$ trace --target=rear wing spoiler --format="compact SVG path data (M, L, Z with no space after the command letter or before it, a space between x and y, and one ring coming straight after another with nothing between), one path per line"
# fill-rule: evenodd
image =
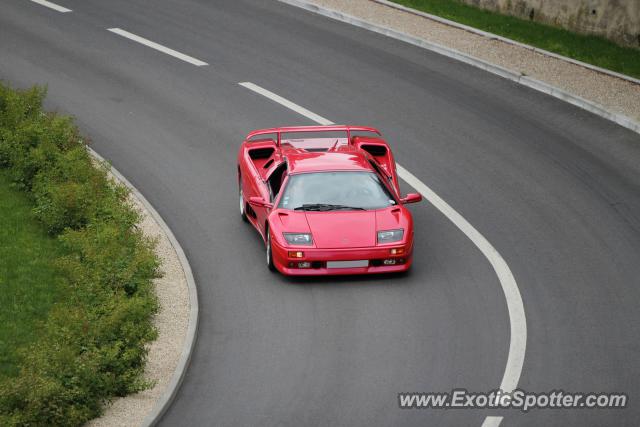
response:
M307 126L289 127L271 128L252 131L247 136L245 140L249 142L257 137L264 135L276 135L276 142L277 146L281 146L281 137L283 133L302 132L310 132L308 133L319 132L342 131L346 132L349 143L352 143L352 132L369 132L381 136L381 132L374 128L368 127L336 125L330 125L328 126Z

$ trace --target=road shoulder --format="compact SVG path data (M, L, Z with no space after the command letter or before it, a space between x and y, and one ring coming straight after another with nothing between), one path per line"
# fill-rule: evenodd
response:
M640 133L640 84L597 71L563 59L547 55L542 52L469 31L370 0L279 0L286 3L306 8L310 10L412 43L457 59L554 96L597 114Z
M153 382L154 386L137 394L115 399L106 409L102 416L87 423L87 427L140 426L154 425L161 417L172 401L180 385L189 362L197 328L198 306L195 284L188 261L181 247L164 221L144 197L116 170L112 168L110 176L131 190L130 200L142 217L139 226L145 235L157 241L156 252L161 262L162 277L153 281L160 309L153 319L158 332L158 338L150 344L145 367L145 379ZM99 160L104 160L93 151L93 155Z

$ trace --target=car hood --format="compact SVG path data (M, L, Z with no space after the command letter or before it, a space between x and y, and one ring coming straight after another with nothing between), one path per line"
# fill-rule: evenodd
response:
M357 247L368 247L376 245L376 224L374 211L332 211L328 212L304 212L317 249L318 248L327 249Z
M279 228L283 232L312 233L315 248L322 249L359 248L376 246L377 231L411 227L407 222L406 213L400 206L395 206L385 209L370 211L330 211L324 212L279 210L274 213L279 223Z
M387 229L397 228L400 220L399 209L397 207L373 211L352 211L304 212L306 219L316 247L322 249L354 248L363 247L372 247L376 245L377 231Z

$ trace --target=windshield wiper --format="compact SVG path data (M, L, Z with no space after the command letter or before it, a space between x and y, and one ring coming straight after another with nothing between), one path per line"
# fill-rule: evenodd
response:
M366 210L361 207L355 207L343 205L331 204L323 204L317 203L319 204L305 204L301 206L294 208L294 210L315 211L321 211L342 210Z

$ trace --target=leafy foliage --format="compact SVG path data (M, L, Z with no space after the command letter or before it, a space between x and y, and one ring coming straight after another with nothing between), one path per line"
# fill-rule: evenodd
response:
M28 194L34 204L33 213L49 233L61 242L63 254L50 261L64 279L66 299L55 304L41 324L38 340L19 349L20 360L18 374L0 377L0 425L80 425L101 413L102 405L115 396L123 396L150 386L142 377L147 350L146 345L157 335L150 319L158 307L151 280L159 276L159 262L154 252L154 244L137 229L138 214L127 201L128 191L108 178L108 166L94 164L76 127L71 118L43 112L42 105L46 91L39 87L18 91L0 83L0 168L5 169L14 185Z

